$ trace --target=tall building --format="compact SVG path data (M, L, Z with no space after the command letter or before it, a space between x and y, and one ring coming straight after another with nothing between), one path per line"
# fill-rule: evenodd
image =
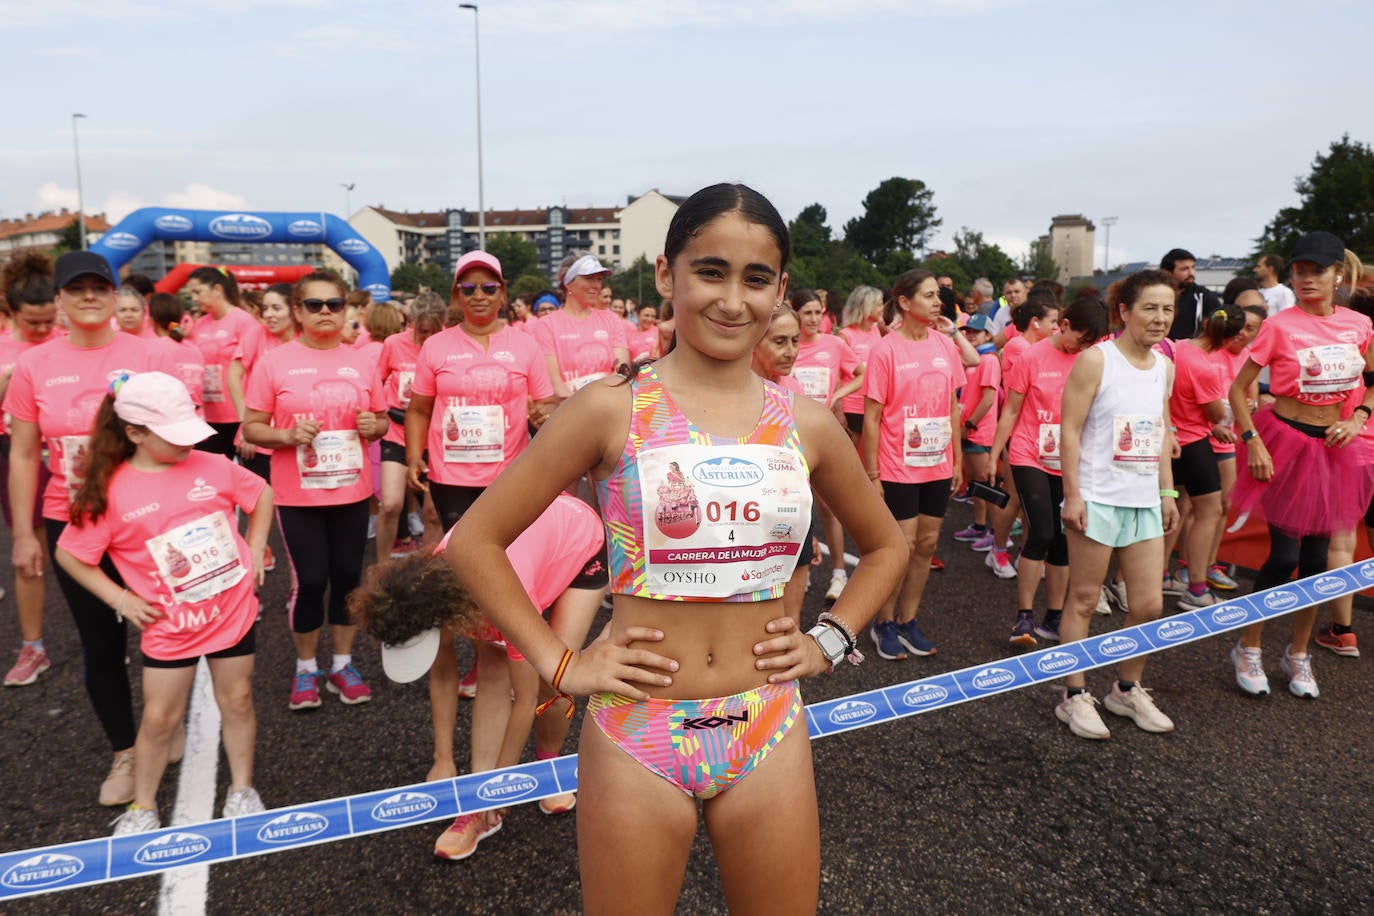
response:
M1050 254L1057 268L1057 281L1066 284L1073 277L1091 275L1093 271L1095 232L1094 224L1079 213L1052 217L1049 234L1040 240L1048 242Z
M642 255L651 262L660 252L669 222L683 198L666 196L655 190L639 196L629 196L624 207L573 208L560 206L541 209L488 210L484 226L488 236L514 232L538 248L540 270L549 278L565 255L573 251L589 251L614 271L625 268ZM419 264L434 263L449 272L464 252L478 248L479 230L477 213L461 209L415 213L390 210L380 206L366 206L353 215L348 222L382 254L390 272L405 263Z

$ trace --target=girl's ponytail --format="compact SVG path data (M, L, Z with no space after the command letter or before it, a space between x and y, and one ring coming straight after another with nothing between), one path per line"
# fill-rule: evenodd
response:
M124 431L127 424L116 415L114 408L114 391L110 391L102 401L93 424L88 450L88 463L85 477L72 500L71 509L71 523L79 528L88 520L97 521L106 513L109 484L119 465L134 455L135 446ZM116 391L119 384L128 377L122 375L110 386Z

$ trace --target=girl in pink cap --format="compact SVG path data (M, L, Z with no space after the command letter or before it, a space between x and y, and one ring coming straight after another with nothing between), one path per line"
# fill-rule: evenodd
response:
M264 552L272 513L272 493L261 479L224 457L192 449L215 430L200 419L184 383L162 371L118 376L99 409L91 435L89 472L72 502L73 520L59 538L55 561L81 585L142 631L144 713L135 746L135 792L133 801L115 824L115 836L158 829L157 788L169 759L174 736L184 716L198 660L207 658L223 723L223 741L232 776L222 815L229 818L265 810L251 783L256 726L252 695L258 586L262 585ZM98 565L107 552L128 588L109 577ZM248 540L240 536L233 521L236 509L250 514Z

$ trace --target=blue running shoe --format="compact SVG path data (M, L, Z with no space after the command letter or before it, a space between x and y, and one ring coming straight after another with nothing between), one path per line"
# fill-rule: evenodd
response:
M927 656L935 654L937 650L936 645L923 634L916 620L914 619L908 622L896 624L897 635L901 645L910 653L917 656Z
M870 634L879 656L886 660L901 660L907 657L899 638L897 624L893 621L875 621L870 628Z

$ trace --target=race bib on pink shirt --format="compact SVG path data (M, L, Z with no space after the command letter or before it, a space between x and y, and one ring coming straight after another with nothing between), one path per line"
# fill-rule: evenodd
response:
M194 603L205 601L237 584L247 573L241 562L232 526L223 512L216 512L175 528L146 542L146 547L156 566L159 576L177 603Z
M904 419L903 446L903 456L905 467L937 467L945 461L952 439L952 428L949 416L931 418L909 417Z
M323 430L312 439L311 444L297 446L297 465L303 489L335 489L352 485L358 482L364 463L364 454L359 433L355 430Z

